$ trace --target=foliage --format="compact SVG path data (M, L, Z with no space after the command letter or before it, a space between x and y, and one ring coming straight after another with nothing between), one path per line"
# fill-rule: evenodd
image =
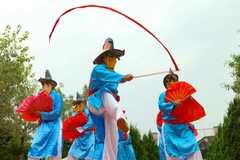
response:
M207 155L209 160L218 158L220 160L225 160L240 159L240 143L239 138L240 140L240 116L239 118L240 112L240 98L236 96L232 102L230 102L227 115L224 117L224 121L222 125L220 124L218 127L218 132L216 136L214 138L209 148Z
M28 46L24 46L24 42L28 37L28 32L26 31L20 35L21 29L20 24L15 31L11 31L11 27L6 25L5 31L0 34L0 89L1 93L5 93L0 95L0 123L2 132L0 132L1 141L0 144L0 155L7 157L11 154L11 155L15 155L19 154L19 150L23 154L23 150L19 147L17 150L15 145L21 145L22 149L30 138L29 134L36 129L36 124L27 123L17 116L14 112L18 105L20 105L23 99L35 92L37 87L36 83L33 79L34 75L32 72L32 66L31 61L34 60L34 56L29 56L28 51ZM6 153L6 150L10 150L13 152Z
M141 136L141 134L139 130L136 125L134 125L130 124L130 135L132 138L132 143L136 157L136 159L147 160L159 160L158 146L155 142L152 135L151 131L148 132L148 134L143 134L143 136Z

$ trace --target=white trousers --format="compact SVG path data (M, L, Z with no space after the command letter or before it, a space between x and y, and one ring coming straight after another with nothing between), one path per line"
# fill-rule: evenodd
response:
M118 103L115 99L110 93L106 92L105 91L102 95L103 106L102 106L98 112L95 108L88 104L89 111L96 115L101 115L102 113L104 117L105 127L105 134L104 147L102 160L115 160L117 159L118 145L118 141L119 137L117 124L116 123L117 119L122 118L126 119L125 118L124 113L123 115L122 108L121 110Z
M76 158L69 154L68 155L67 160L79 160L79 158ZM87 160L94 160L92 159L84 159Z
M62 158L62 121L60 121L60 131L58 139L58 152L57 156L53 156L49 157L49 160L61 160ZM28 160L40 160L40 158L36 158L28 157Z
M166 158L166 160L203 160L202 155L200 150L197 151L187 156L187 159L181 159L174 157L170 157L167 152L166 149L165 141L164 136L164 132L163 127L164 129L164 124L163 122L162 133L162 138L164 147L164 151Z

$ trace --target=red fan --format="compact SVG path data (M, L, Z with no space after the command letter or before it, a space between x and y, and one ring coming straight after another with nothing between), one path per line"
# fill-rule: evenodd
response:
M166 99L165 97L166 102L170 102L178 100L182 101L189 97L194 93L196 92L195 88L188 83L183 81L181 82L177 82L169 85L169 87L166 92Z
M182 101L182 105L174 109L171 113L173 116L179 120L186 122L190 122L195 121L205 116L206 115L204 109L191 95L196 92L195 88L186 82L182 81L183 82L177 82L173 84L169 85L169 87L166 92L166 99L165 97L166 102L172 102L178 100Z
M25 99L24 100L21 105L17 108L16 113L17 111L17 115L21 113L23 113L22 118L23 119L29 122L33 122L35 120L36 122L36 120L41 117L35 115L34 112L41 111L48 112L52 111L52 107L53 101L51 97L47 91L43 91L38 95L32 95L28 97Z
M86 115L82 112L80 113L79 113L75 116L73 116L67 119L63 122L63 136L64 140L71 140L76 138L82 135L84 133L81 133L76 130L74 130L78 127L80 127L84 125L85 123L86 125L87 119Z
M34 113L24 112L21 117L23 119L28 122L34 122L40 118L40 116L38 116Z
M183 101L182 100L182 105L178 107L177 107L171 111L171 113L173 116L179 120L186 122L190 122L198 120L206 115L204 108L192 97L191 97L187 99Z

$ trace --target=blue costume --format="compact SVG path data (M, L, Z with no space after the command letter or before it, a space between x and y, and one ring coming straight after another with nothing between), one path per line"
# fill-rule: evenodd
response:
M107 38L104 43L103 48L103 52L95 59L93 63L96 64L92 71L90 79L88 97L88 107L93 116L97 117L98 116L103 119L104 124L97 122L93 119L96 127L97 135L97 141L102 141L104 142L104 147L102 157L105 160L110 160L117 159L118 153L118 144L119 136L118 129L121 129L124 133L128 132L129 128L118 103L120 98L118 95L118 91L117 89L119 83L132 80L133 76L129 74L125 76L114 71L115 65L117 59L124 55L124 50L114 49L113 41L111 38ZM98 149L98 142L96 145Z
M96 128L95 143L95 147L94 160L102 160L102 156L104 147L105 131L105 126L103 116L100 116L92 114L91 115ZM126 157L124 145L122 142L123 140L124 142L124 136L120 129L119 131L118 129L119 137L117 159L118 160L126 160Z
M85 131L84 134L79 137L75 139L74 140L68 154L72 155L73 157L80 158L84 159L84 158L88 159L93 158L94 151L95 145L95 140L94 131L92 130L94 126L92 120L92 119L88 110L86 109L83 110L83 111L87 118L87 123L80 127ZM76 116L78 114L76 113L72 116Z
M158 103L159 107L159 108L162 112L162 116L164 124L163 124L162 128L163 138L166 149L167 154L171 157L178 157L179 159L183 159L190 155L191 154L199 150L199 147L194 136L193 132L186 123L175 124L165 123L164 120L178 120L172 116L170 112L174 109L174 103L172 102L168 102L168 104L165 100L166 93L164 92L160 94Z
M159 131L159 145L158 149L159 147L159 152L160 160L166 160L166 157L164 151L164 147L162 137L162 126L161 128L158 124L157 127Z
M127 140L120 142L124 145L124 149L126 158L125 160L136 160L136 159L133 147L131 143L131 138L130 134L128 134L127 139Z
M118 85L123 78L125 76L113 71L108 70L107 65L104 63L103 63L94 67L94 68L91 74L90 85L90 92L91 92L95 92L88 97L88 103L98 111L103 104L102 101L102 97L101 97L103 92L106 91L112 94L113 91L116 95L114 97L118 96L118 91L117 89Z
M38 127L28 153L28 156L34 158L44 158L52 156L56 156L58 153L59 139L59 135L61 131L61 117L60 117L62 110L63 100L61 95L53 90L50 93L50 95L53 100L53 110L50 112L40 112L42 120L42 122Z

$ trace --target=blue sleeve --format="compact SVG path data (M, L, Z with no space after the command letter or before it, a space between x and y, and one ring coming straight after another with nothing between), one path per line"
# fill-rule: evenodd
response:
M87 119L87 123L82 126L82 129L85 130L91 129L93 126L93 122L90 114L88 110L86 109L84 109L84 113L86 114L88 121Z
M108 82L119 83L123 78L125 76L114 71L111 71L106 68L104 64L100 65L98 65L93 69L92 76L91 76L93 81L97 79L103 82Z
M164 92L160 94L158 104L160 110L164 112L166 112L167 110L167 112L172 110L174 107L174 103L172 102L165 102L165 97L166 93Z
M62 110L63 100L61 95L55 92L51 93L54 95L50 97L54 98L53 99L53 110L50 112L40 112L42 120L45 121L49 121L54 120L60 117Z

